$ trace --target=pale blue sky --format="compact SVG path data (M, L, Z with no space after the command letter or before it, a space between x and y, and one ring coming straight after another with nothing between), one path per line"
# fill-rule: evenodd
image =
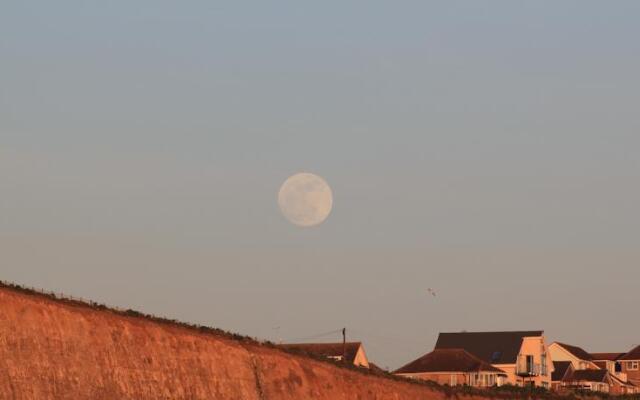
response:
M640 341L637 313L640 254L640 165L637 154L640 147L640 3L633 1L491 1L324 2L3 1L0 12L0 278L269 339L305 337L347 326L350 338L363 340L372 360L394 368L432 348L438 331L508 329L545 329L549 337L600 351L623 351ZM322 226L305 230L292 226L280 215L276 201L278 187L289 175L302 170L322 175L334 189L334 211ZM430 286L439 293L435 300L426 293Z

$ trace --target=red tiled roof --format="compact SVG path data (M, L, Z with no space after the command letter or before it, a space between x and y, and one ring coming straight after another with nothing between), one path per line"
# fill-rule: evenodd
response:
M445 349L460 348L465 350L484 361L493 364L511 364L515 363L525 337L539 337L543 335L543 331L523 331L501 332L470 332L448 333L440 333L435 348L438 349Z
M626 354L624 353L615 353L611 352L613 353L591 353L592 359L594 360L598 360L615 361L622 356Z
M581 348L577 346L570 345L563 343L557 342L555 343L559 345L579 359L583 360L592 361L593 359L592 355Z
M477 372L481 371L494 372L501 374L506 374L501 370L496 368L471 354L463 349L437 349L425 355L394 371L395 374L410 373L439 372Z
M318 356L330 358L331 357L342 357L345 352L345 360L350 363L354 362L357 353L361 346L361 342L347 342L344 348L342 342L338 343L303 343L281 344L277 345L277 346L287 350L299 351Z
M640 360L640 345L630 351L619 358L619 360Z

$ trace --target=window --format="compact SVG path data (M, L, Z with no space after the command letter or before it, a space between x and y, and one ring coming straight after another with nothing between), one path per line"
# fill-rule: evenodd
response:
M547 357L545 353L544 352L541 356L541 375L546 376L547 374Z
M491 359L491 363L496 363L500 360L502 353L501 351L496 351L492 353Z
M638 370L639 368L639 361L628 361L627 364L627 370Z
M526 372L528 373L532 373L534 372L534 368L533 355L527 355L526 358Z

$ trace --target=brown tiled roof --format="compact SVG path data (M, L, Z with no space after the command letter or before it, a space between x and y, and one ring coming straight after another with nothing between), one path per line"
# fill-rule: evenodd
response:
M640 360L640 345L630 351L619 358L619 360Z
M600 360L615 361L619 358L625 354L626 353L591 353L592 359L595 360Z
M395 374L410 373L439 372L477 372L481 371L494 372L504 375L504 371L498 369L474 356L463 349L437 349L432 352L425 355L394 371Z
M572 354L576 357L582 360L592 361L593 359L592 355L581 348L576 346L566 344L558 342L555 343L561 346Z
M344 348L342 342L338 343L303 343L281 344L277 346L287 350L300 351L310 354L323 357L342 357L344 352L346 361L353 364L358 351L361 346L361 342L347 342Z
M567 371L571 369L571 365L572 365L570 361L555 361L553 362L554 370L552 374L552 381L562 381L565 377L567 375Z
M459 348L463 349L484 361L493 364L515 364L522 344L523 338L528 337L538 337L543 335L543 330L538 331L491 332L470 332L448 333L440 333L436 344L435 349L444 349Z
M607 382L608 371L600 369L586 369L584 370L576 370L567 377L564 381L573 382L581 381L594 382Z

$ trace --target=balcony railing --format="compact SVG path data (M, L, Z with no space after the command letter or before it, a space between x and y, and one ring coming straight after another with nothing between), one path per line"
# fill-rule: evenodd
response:
M519 355L516 365L516 375L523 377L530 377L537 376L541 375L541 371L542 369L540 364L533 362L532 358L529 358L525 355Z

